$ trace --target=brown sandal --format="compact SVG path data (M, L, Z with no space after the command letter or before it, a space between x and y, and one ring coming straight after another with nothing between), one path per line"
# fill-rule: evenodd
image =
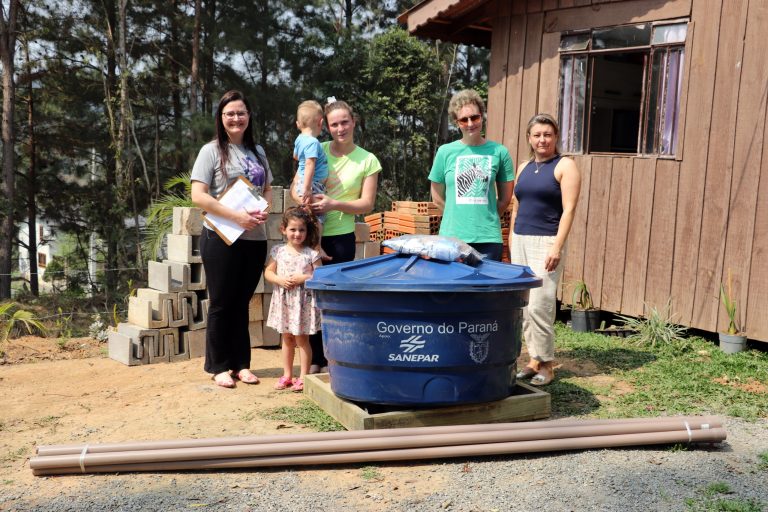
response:
M542 386L551 383L554 378L554 368L552 362L546 362L541 364L538 373L531 379L530 383L535 386Z

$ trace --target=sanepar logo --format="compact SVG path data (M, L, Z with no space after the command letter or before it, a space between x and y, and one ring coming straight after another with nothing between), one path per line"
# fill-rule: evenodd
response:
M420 335L414 335L406 339L400 340L400 348L403 353L395 354L390 353L388 356L388 361L393 362L405 361L414 362L438 362L439 358L439 354L415 354L414 352L425 348L427 340L423 339Z
M407 339L400 341L400 347L404 353L412 353L420 349L423 349L426 343L426 340L422 339L420 335L414 335Z

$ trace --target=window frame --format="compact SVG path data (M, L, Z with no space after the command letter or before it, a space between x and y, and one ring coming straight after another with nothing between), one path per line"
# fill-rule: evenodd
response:
M576 155L609 155L651 157L670 159L679 159L682 154L682 142L681 137L684 126L684 85L687 81L688 51L693 24L688 17L658 21L645 21L563 31L559 33L558 56L558 89L557 110L563 136L561 144L564 153ZM605 54L643 52L643 70L638 133L635 153L596 151L590 151L591 117L594 62L593 56ZM672 127L671 150L662 154L664 124L659 119L661 112L657 108L653 120L647 120L652 80L662 79L661 85L657 89L657 100L662 97L666 106L668 98L665 92L670 79L668 59L674 51L677 55L675 100L677 105L672 114L675 119ZM568 99L570 111L567 115L563 111L566 100L563 94L566 84L563 70L565 60L570 59L572 64L579 58L585 59L586 64L580 140L582 146L576 150L569 144L573 139L573 115L578 107L573 95ZM622 47L592 49L594 31L650 24L649 44ZM685 24L685 37L678 41L653 43L656 27ZM563 49L565 37L588 35L585 48ZM654 77L652 68L655 54L663 51L666 57L666 72ZM653 151L649 152L647 139L649 122L653 124ZM578 87L571 75L570 91ZM663 114L670 114L666 109ZM563 123L564 118L569 122Z

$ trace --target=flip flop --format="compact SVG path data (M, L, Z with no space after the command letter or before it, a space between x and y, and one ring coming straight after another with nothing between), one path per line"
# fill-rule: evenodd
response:
M237 378L242 382L246 384L259 384L260 382L259 378L255 375L248 369L241 369L237 374Z
M226 388L235 388L235 383L231 376L229 372L223 372L218 374L217 374L212 377L214 381L218 386Z
M528 379L534 376L539 372L529 366L525 366L521 371L516 374L516 379Z
M551 383L554 378L554 372L552 371L547 373L538 373L531 379L530 383L535 386L542 386Z

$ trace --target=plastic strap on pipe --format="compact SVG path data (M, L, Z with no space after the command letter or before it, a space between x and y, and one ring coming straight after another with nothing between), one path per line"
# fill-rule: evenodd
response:
M85 473L85 456L90 445L86 444L81 452L79 459L79 465L82 473Z
M708 423L702 423L701 428L703 430L707 430L711 428L710 424Z
M684 424L686 428L688 436L688 443L690 444L692 441L692 432L689 424L688 421L684 421Z

